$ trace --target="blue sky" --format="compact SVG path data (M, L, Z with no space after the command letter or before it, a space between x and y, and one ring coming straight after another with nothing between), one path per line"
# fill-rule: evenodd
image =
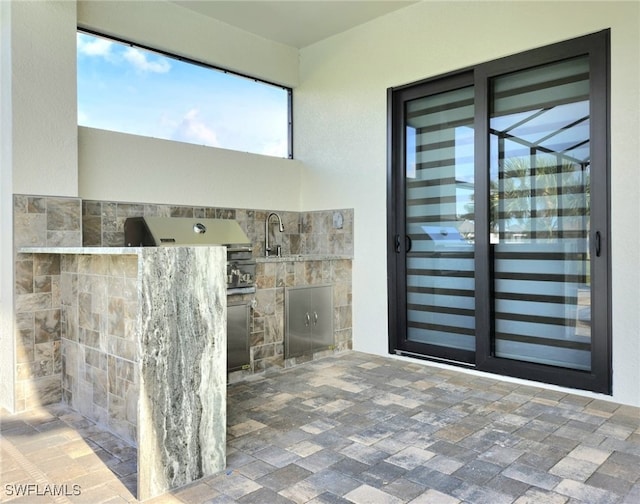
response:
M280 157L287 157L287 92L280 87L259 83L254 80L191 64L99 37L78 33L77 39L78 113L78 124L84 126Z

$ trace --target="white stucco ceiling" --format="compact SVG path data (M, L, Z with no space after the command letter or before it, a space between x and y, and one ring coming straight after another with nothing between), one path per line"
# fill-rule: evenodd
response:
M301 48L416 2L416 0L352 0L348 1L336 0L216 0L212 1L184 0L175 0L173 3L268 39L294 47Z

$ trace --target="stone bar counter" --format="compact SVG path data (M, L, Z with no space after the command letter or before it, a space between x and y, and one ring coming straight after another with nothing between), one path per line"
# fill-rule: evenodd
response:
M224 470L226 461L226 255L224 247L175 247L145 248L89 247L29 247L18 250L24 254L60 254L60 293L62 336L62 398L75 410L137 447L138 466L137 499L145 500L198 479Z

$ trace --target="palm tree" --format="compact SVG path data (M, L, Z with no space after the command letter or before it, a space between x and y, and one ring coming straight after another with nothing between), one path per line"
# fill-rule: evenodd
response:
M587 231L585 219L590 216L590 175L588 164L580 164L567 160L556 161L557 157L545 156L531 157L514 157L503 160L501 170L502 178L490 180L489 194L490 222L489 230L493 233L535 233L536 239L553 239L559 230L576 230ZM471 200L465 207L466 213L459 216L459 220L475 221L474 194ZM531 168L532 158L536 167Z

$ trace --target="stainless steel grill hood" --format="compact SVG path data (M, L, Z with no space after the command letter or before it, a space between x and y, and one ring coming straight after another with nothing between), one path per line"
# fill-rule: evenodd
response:
M203 245L223 245L229 247L251 247L250 240L235 220L217 219L170 217L135 217L126 219L124 227L125 235L125 246L180 246Z

